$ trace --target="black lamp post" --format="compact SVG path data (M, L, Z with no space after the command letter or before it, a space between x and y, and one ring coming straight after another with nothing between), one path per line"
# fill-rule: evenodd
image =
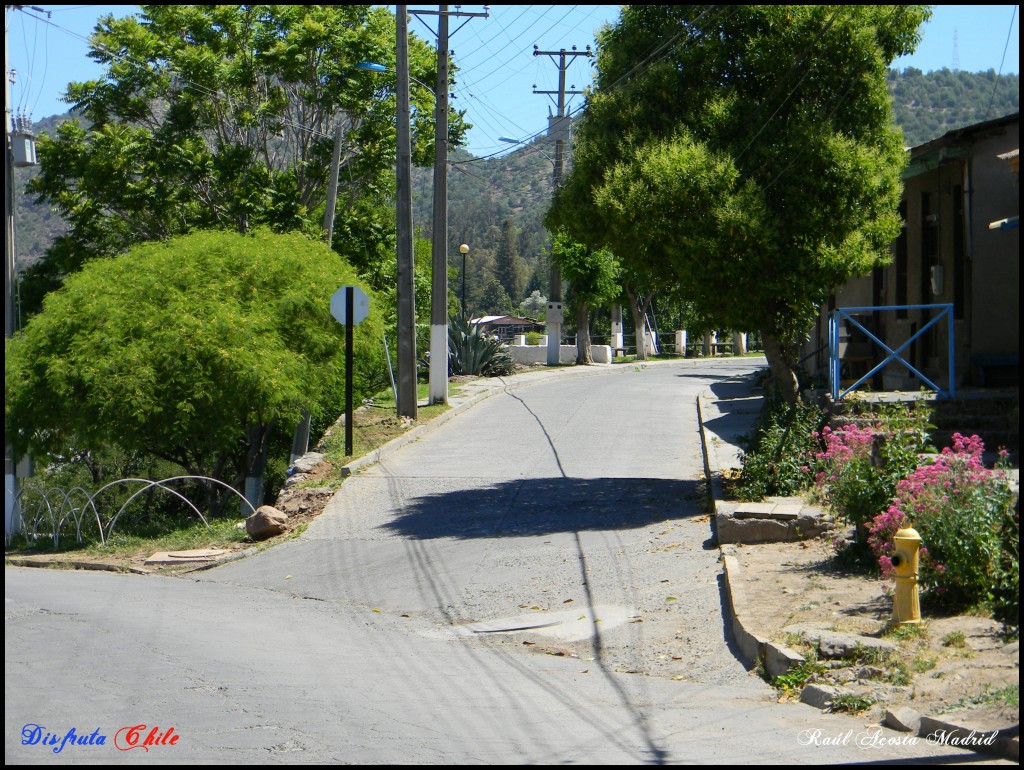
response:
M462 313L464 317L466 314L466 256L469 250L468 244L461 244L459 250L462 255Z

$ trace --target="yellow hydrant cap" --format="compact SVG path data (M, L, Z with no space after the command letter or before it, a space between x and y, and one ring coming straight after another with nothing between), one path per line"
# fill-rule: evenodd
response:
M894 540L915 541L920 541L921 538L918 532L912 527L907 527L897 531L894 536Z

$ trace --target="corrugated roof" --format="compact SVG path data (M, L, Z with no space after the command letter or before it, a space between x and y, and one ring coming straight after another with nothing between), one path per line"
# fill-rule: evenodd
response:
M499 316L486 316L474 319L471 319L470 323L475 324L493 324L497 323L518 324L536 324L541 323L532 319L506 315Z

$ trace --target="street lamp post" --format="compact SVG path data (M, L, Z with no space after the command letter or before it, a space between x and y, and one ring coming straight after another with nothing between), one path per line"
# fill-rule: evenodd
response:
M464 317L466 314L466 256L469 252L469 248L467 244L461 244L459 250L462 255L462 313Z

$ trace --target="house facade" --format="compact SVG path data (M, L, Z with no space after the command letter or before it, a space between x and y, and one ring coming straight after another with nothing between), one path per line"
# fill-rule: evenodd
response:
M829 318L836 308L886 308L852 313L853 321L839 325L838 346L843 383L851 385L889 355L858 327L858 323L895 351L913 339L900 353L904 360L942 389L1018 385L1019 366L1019 173L1018 168L1019 112L949 132L937 139L909 150L901 210L903 231L893 246L892 263L843 286L823 309L806 351L805 367L825 373L829 364ZM917 390L924 382L896 360L866 382L875 390Z
M504 315L502 316L484 316L479 318L471 319L470 323L480 328L481 332L495 336L504 342L510 342L518 335L524 335L531 332L542 333L546 330L544 324L529 318Z

